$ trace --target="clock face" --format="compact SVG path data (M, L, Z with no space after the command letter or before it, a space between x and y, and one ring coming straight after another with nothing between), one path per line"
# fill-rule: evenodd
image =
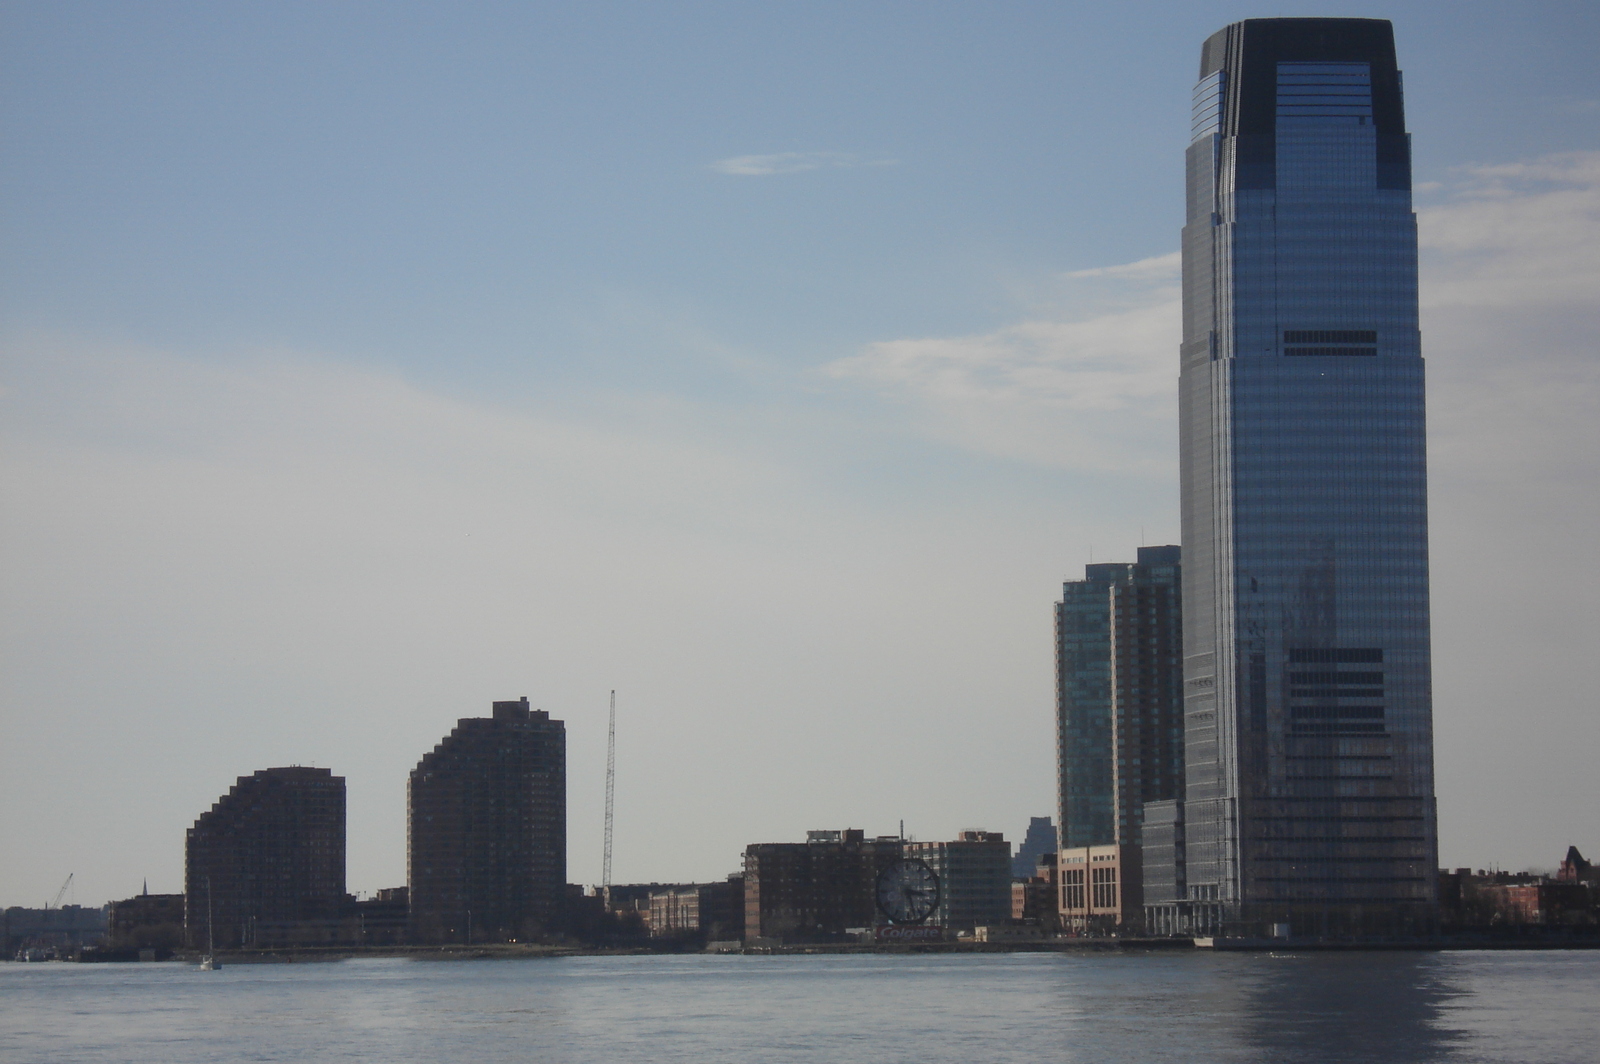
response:
M940 899L940 879L925 862L918 858L896 860L881 872L876 882L876 898L879 909L893 924L921 923L934 913Z

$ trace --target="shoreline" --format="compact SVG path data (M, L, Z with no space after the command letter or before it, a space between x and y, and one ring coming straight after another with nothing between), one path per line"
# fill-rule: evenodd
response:
M1009 943L974 943L952 942L907 944L843 943L750 946L734 949L694 950L632 946L595 946L556 944L530 944L430 946L312 947L217 951L216 958L224 964L317 963L369 958L404 958L423 961L720 955L769 956L874 954L879 955L1152 952L1168 953L1178 951L1297 953L1328 952L1563 951L1600 949L1600 936L1566 938L1463 938L1373 941L1342 941L1172 938L1152 939L1093 938ZM177 951L170 961L197 964L203 954L198 951ZM140 963L108 960L99 963Z

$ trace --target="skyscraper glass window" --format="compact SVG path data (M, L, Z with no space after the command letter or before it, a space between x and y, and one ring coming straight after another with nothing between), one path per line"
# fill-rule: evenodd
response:
M1298 934L1421 931L1433 921L1437 848L1433 791L1423 372L1417 316L1416 227L1411 203L1409 149L1391 24L1368 19L1261 19L1235 23L1204 43L1188 153L1180 393L1183 548L1186 894L1216 929L1252 933L1285 922Z

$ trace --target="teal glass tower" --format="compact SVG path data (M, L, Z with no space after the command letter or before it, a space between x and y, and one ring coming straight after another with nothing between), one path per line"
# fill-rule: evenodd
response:
M1181 644L1180 547L1168 546L1139 547L1136 563L1099 563L1086 566L1084 580L1064 582L1062 601L1056 604L1058 786L1061 848L1141 844L1146 803L1177 798L1184 783L1179 658Z
M1261 19L1229 25L1204 43L1187 164L1187 218L1183 234L1184 320L1180 378L1185 752L1183 893L1199 930L1247 934L1360 935L1426 932L1434 920L1437 848L1433 789L1423 364L1417 318L1416 228L1411 206L1409 144L1390 22L1364 19Z

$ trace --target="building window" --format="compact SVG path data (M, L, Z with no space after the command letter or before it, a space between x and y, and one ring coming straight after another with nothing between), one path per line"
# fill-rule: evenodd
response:
M1116 865L1110 865L1092 869L1092 893L1093 907L1097 909L1117 908Z

